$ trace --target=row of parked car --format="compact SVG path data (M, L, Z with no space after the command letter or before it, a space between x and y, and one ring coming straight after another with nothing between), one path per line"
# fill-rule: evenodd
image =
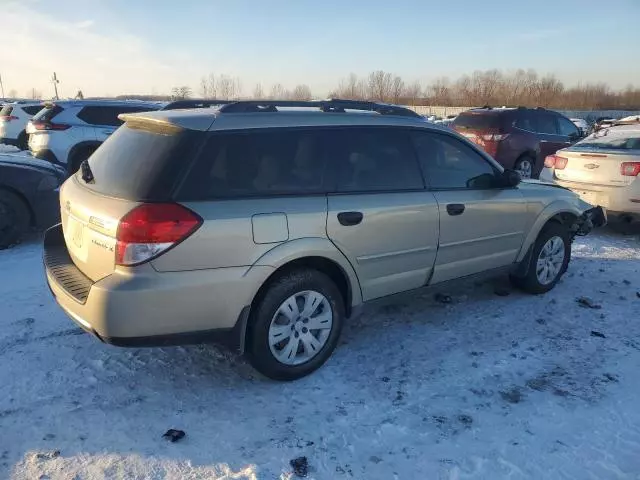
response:
M118 115L147 111L187 108L198 108L226 102L199 100L179 101L167 103L132 101L100 100L69 100L46 102L22 100L6 103L0 107L0 144L14 146L21 150L29 149L29 155L0 155L0 248L6 248L15 244L30 227L42 228L47 227L59 220L58 187L70 175L123 123Z

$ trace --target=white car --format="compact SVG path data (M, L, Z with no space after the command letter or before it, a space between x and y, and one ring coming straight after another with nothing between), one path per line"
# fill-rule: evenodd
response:
M65 169L69 175L76 172L82 163L123 123L119 118L120 114L157 110L163 106L158 103L138 101L94 100L69 100L46 104L27 124L26 132L29 136L28 146L32 154L37 158L46 160Z
M570 119L580 130L583 136L589 135L588 134L590 129L589 125L586 121L586 120L579 118L570 118Z
M43 108L41 101L17 101L4 104L0 110L0 143L16 146L21 150L26 150L28 147L28 137L26 131L26 127L29 120Z
M606 209L609 219L630 222L640 221L640 123L606 128L595 133L570 147L560 150L554 155L548 156L545 161L545 167L539 178L544 181L552 181L573 191L590 204L602 206Z

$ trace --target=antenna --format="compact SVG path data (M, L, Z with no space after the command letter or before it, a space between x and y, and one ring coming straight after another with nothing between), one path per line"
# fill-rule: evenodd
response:
M4 91L3 83L2 82L2 78L0 74L0 88L1 94L0 98L5 98Z
M59 100L58 92L57 88L57 84L60 83L55 72L53 72L53 76L51 80L52 84L53 82L55 93L55 100Z

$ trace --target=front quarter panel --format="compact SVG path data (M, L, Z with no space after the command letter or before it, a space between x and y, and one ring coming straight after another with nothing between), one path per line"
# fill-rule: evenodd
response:
M570 214L577 217L593 206L583 201L575 194L568 190L540 183L536 185L522 183L522 192L528 202L528 208L530 215L530 225L517 260L518 262L522 260L530 247L535 241L542 229L550 219L559 214Z

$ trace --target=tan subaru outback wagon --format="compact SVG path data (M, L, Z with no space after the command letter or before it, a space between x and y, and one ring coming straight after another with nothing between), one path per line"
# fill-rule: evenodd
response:
M60 189L62 223L47 231L43 244L47 281L59 305L74 321L106 343L122 346L143 346L218 341L246 354L254 367L268 377L288 381L308 374L324 364L335 348L344 322L366 303L387 296L481 273L508 272L517 286L536 295L552 289L569 266L572 238L606 222L602 209L587 204L569 190L533 181L521 183L518 173L506 170L456 132L428 123L406 108L372 103L330 100L315 102L244 101L207 109L162 111L122 116L125 122Z

